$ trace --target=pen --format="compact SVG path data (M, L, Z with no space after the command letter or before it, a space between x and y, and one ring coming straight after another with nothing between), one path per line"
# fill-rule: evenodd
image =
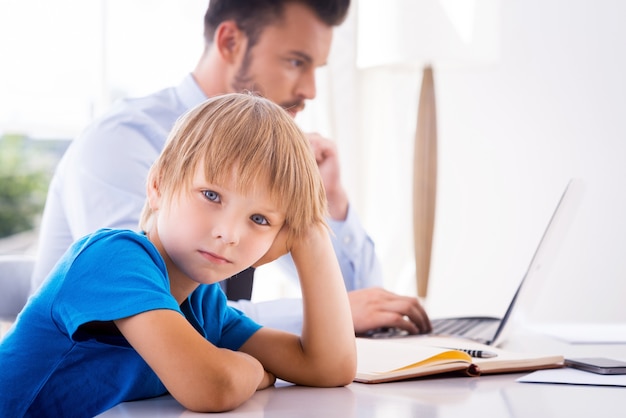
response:
M450 348L452 349L464 352L475 358L490 358L497 357L497 354L493 352L482 350L475 349L457 348Z

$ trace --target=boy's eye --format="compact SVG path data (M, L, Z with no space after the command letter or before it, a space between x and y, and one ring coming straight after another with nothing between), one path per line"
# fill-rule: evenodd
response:
M219 194L213 191L209 190L205 190L202 192L207 199L211 201L218 202L219 202L220 198L219 199Z
M267 219L264 216L256 214L251 216L251 220L256 223L260 225L269 225L269 223Z

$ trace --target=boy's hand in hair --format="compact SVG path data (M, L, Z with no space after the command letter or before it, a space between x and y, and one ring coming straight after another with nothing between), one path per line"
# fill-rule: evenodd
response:
M286 254L289 253L290 249L288 246L287 237L288 236L287 232L288 228L284 225L279 232L274 241L272 245L263 257L253 264L255 268L273 261Z

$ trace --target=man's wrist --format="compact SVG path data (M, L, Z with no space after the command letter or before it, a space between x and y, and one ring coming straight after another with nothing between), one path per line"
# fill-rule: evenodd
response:
M329 215L331 219L338 221L344 221L347 217L349 202L346 193L342 190L335 193L327 193Z

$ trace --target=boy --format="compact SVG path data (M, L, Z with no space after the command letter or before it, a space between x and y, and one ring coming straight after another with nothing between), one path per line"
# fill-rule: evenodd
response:
M236 408L258 390L272 385L277 377L294 383L315 386L335 386L349 384L354 376L356 359L354 335L348 299L324 219L326 203L322 182L309 143L286 112L268 100L250 95L235 93L207 100L180 119L171 134L164 150L149 172L146 203L141 218L142 235L128 230L103 229L78 240L68 251L28 303L0 345L0 410L7 416L93 416L123 401L157 396L168 392L186 408L196 411L222 411ZM251 266L270 261L290 251L299 272L303 295L305 319L301 337L278 330L263 328L228 305L217 283Z

